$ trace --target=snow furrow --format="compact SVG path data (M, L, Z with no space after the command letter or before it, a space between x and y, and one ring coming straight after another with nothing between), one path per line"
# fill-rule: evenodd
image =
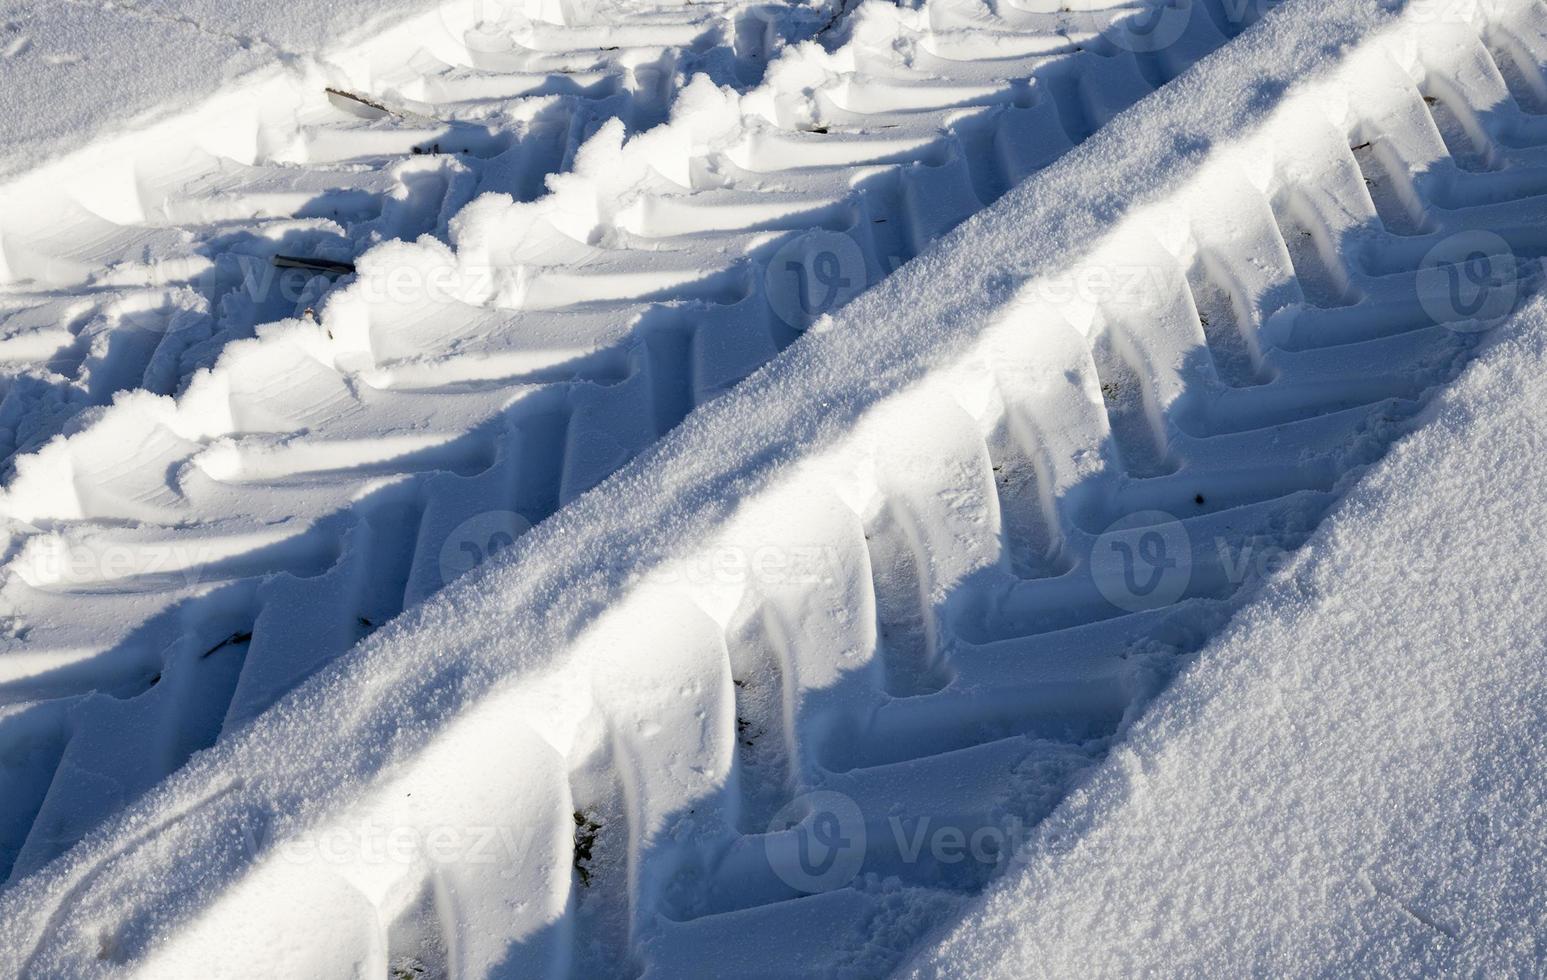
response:
M572 2L528 18L515 6L489 5L481 22L455 6L424 16L328 63L261 81L216 99L193 117L163 124L108 158L95 153L20 180L3 195L7 219L0 225L3 394L4 458L35 448L66 428L74 414L130 390L181 392L198 369L213 364L226 344L252 335L256 326L318 308L333 282L366 248L385 239L445 238L448 218L479 191L500 191L528 200L544 193L544 178L567 167L579 144L610 118L642 131L664 120L680 80L703 69L722 82L753 81L786 28L799 38L822 16L815 8L757 21L764 30L736 44L746 13L730 6L599 10Z
M816 10L632 8L559 27L524 22L454 51L419 51L406 28L359 56L352 89L297 81L265 115L228 120L219 146L132 161L87 198L41 203L0 229L12 280L18 373L1 408L20 450L63 428L69 435L17 456L0 507L16 526L0 586L10 616L0 684L24 762L0 771L9 792L0 855L18 877L38 867L202 747L235 730L373 630L499 550L648 447L694 407L714 398L866 288L1244 27L1252 17L1198 2L1163 9L1170 43L1157 51L1118 12L1039 12L942 0L911 11L873 2L834 22L825 47L811 42L772 58L766 80L744 92L710 83L754 76L778 45L821 26ZM942 682L928 625L908 605L927 584L922 567L909 585L878 597L899 691ZM921 516L901 508L888 518L876 559L902 563ZM690 68L712 73L679 88Z
M604 121L617 118L632 132L658 125L686 75L702 70L727 83L754 82L777 44L812 32L828 18L817 8L756 12L730 6L616 8L567 3L547 10L495 3L473 10L450 4L333 60L218 97L194 118L164 124L114 158L98 153L20 181L7 192L0 239L6 283L0 290L0 457L16 491L15 459L76 428L83 412L129 393L181 394L234 343L269 322L295 316L313 324L339 279L367 248L388 239L446 238L449 219L480 191L534 198ZM101 816L90 790L93 744L120 724L147 727L134 751L148 754L139 789L256 712L306 673L417 598L407 579L422 504L394 499L345 529L298 527L301 511L236 522L216 512L192 529L185 513L160 535L141 523L147 510L124 522L11 520L11 588L6 604L9 628L0 702L18 719L0 740L21 751L19 766L6 766L0 868L9 875L48 792L57 820L34 837L23 866L45 860ZM405 473L473 474L491 468L495 447L487 430L396 437L391 431L327 442L320 451L282 445L289 428L255 405L230 430L260 432L258 457L218 445L194 464L228 487L386 478ZM66 481L83 489L79 516L113 518L114 478L94 468ZM308 394L293 367L279 368L260 401L306 404L321 416L338 401ZM105 463L114 476L133 480L156 455L145 442ZM94 691L137 706L108 704L101 720L71 722L82 696ZM351 607L342 619L314 608L317 589L340 589ZM35 643L29 626L44 621L76 635ZM290 649L297 621L310 627L304 652ZM184 549L178 529L202 540ZM93 623L92 605L116 623ZM104 798L121 804L126 785Z
M1525 187L1547 138L1532 102L1546 57L1501 68L1498 52L1547 51L1547 7L1522 1L1476 12L1476 22L1433 24L1409 12L1336 54L1336 69L1266 95L1273 107L1247 136L1210 147L1186 177L1045 272L1011 283L967 345L879 397L831 437L804 445L657 566L598 554L622 578L599 603L588 579L553 578L531 602L561 606L572 587L586 606L584 627L541 657L472 654L434 630L496 592L461 590L360 654L355 673L320 679L268 717L280 728L238 735L151 812L179 822L144 844L128 822L46 878L20 883L35 910L5 936L34 972L92 975L91 957L161 976L231 972L430 975L881 975L991 878L1023 829L1047 814L1176 668L1303 542L1349 484L1416 423L1425 400L1462 370L1489 331L1540 287L1543 197L1526 194L1499 205L1500 188ZM393 760L341 804L290 823L280 801L317 798L298 771L267 787L192 796L187 788L276 767L261 755L302 730L324 698L356 751ZM522 477L496 460L410 501L421 544L460 517L457 493L512 492ZM538 533L519 561L479 580L499 586L574 542ZM280 608L294 630L307 593L335 617L353 615L315 580L294 579L297 596ZM349 545L308 557L365 595ZM788 357L750 384L771 395L778 387ZM419 654L384 668L392 644L415 643ZM41 934L42 907L69 922ZM222 647L257 646L256 628ZM668 441L693 448L696 429ZM529 623L516 607L500 623Z

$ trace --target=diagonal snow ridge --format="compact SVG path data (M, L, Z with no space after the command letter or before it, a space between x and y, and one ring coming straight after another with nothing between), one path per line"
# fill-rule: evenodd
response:
M545 176L567 168L581 142L611 118L638 132L662 122L682 80L701 70L725 84L752 83L786 34L809 35L827 16L814 6L755 16L727 4L590 9L573 0L549 14L557 23L531 19L518 4L477 4L487 19L474 21L470 4L448 5L323 60L296 60L294 70L269 72L209 101L202 109L42 169L0 191L7 217L0 224L0 362L7 368L0 409L2 458L39 447L86 407L106 405L118 391L178 392L232 340L253 336L255 326L319 308L333 278L308 269L276 270L274 255L348 263L378 241L445 235L448 218L479 191L498 190L527 200L543 194Z
M450 4L325 61L257 80L141 137L86 152L8 188L0 239L6 275L0 342L0 452L10 473L14 451L34 449L58 431L91 426L91 408L124 396L162 416L166 400L144 397L186 392L190 383L227 384L206 370L230 343L252 336L257 324L323 308L337 275L317 272L317 262L351 262L374 242L446 235L449 219L479 191L497 188L527 199L542 195L544 177L570 166L580 145L607 119L639 132L660 123L687 74L707 70L717 79L754 81L786 34L806 36L832 18L818 7L749 11L725 4L586 9L575 2L524 12L520 4ZM227 515L177 516L169 537L97 509L90 495L110 483L65 460L69 475L56 488L85 485L74 522L12 506L8 578L19 592L40 588L46 609L10 593L0 742L22 753L0 773L0 878L10 873L46 791L61 794L51 806L71 815L34 840L30 864L45 860L102 814L53 772L75 725L68 716L87 691L128 699L161 683L182 635L200 647L203 678L130 711L163 727L140 780L156 778L218 733L256 623L256 606L230 620L231 602L250 606L263 577L287 569L315 575L342 542L304 540L284 506L231 527ZM448 436L401 436L392 419L378 436L326 444L307 466L371 468L384 457L457 458ZM370 598L347 619L346 633L322 640L318 658L391 616L404 602L400 583L384 605ZM263 474L222 470L241 461L233 446L214 445L199 461L237 489ZM280 420L249 413L224 431L258 430L259 449L292 433ZM28 635L38 616L68 628L59 640ZM93 620L90 593L116 593L101 610L113 624ZM210 406L195 395L183 417L197 420ZM122 463L160 465L139 446ZM103 542L103 516L129 540ZM280 269L281 255L304 260L315 268ZM293 392L274 388L267 397L283 404ZM11 478L12 504L28 480ZM122 789L108 790L108 807L122 803ZM211 600L176 612L192 596ZM161 617L140 640L133 633Z
M1109 747L1159 686L1314 529L1345 488L1421 417L1424 400L1463 369L1494 325L1540 285L1547 9L1526 1L1469 10L1465 21L1345 4L1293 3L810 333L774 364L696 413L647 457L540 525L502 560L422 606L187 766L76 849L0 896L0 946L32 975L86 976L131 965L151 977L264 971L284 975L874 975L886 971L991 877L1005 853Z
M424 26L403 29L358 57L333 84L369 100L321 96L321 78L286 79L275 120L239 116L187 170L141 158L101 178L98 197L61 209L46 245L17 219L0 243L32 267L12 318L24 371L0 406L23 432L67 425L71 434L18 457L0 506L15 528L0 578L8 619L0 672L0 746L0 865L17 878L38 868L196 752L237 729L356 642L596 484L846 302L1243 28L1258 12L1192 2L1166 8L1171 45L1136 44L1119 11L1050 13L941 0L910 10L872 1L840 19L734 8L627 7L608 28L533 26L436 53L415 46ZM825 39L783 50L748 90L680 77L693 64L751 78L781 42L831 22ZM357 263L358 274L339 283L310 269L275 279L274 255ZM133 214L116 214L112 188L133 180ZM48 344L62 343L68 365L47 361ZM315 308L316 312L257 328L255 322Z

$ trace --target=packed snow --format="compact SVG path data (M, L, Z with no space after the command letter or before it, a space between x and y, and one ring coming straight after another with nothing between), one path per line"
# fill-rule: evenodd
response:
M1142 58L1107 36L1086 49L1092 16L1013 10L986 22L944 0L916 12L872 2L841 18L819 7L756 12L725 5L599 9L575 27L506 14L449 47L417 21L385 33L326 71L310 65L265 83L261 104L222 102L169 125L166 140L95 168L87 186L49 167L18 185L6 247L16 288L7 341L15 371L0 407L15 473L0 497L17 533L0 584L7 605L12 724L30 748L7 772L0 864L16 877L40 866L224 732L238 728L352 645L602 479L862 290L1214 47L1241 24L1190 5L1170 47Z
M1547 951L1547 608L1538 600L1547 532L1540 488L1547 479L1547 306L1537 301L1516 319L1411 436L1357 487L1296 559L1176 681L1093 776L1031 837L1017 867L909 971L915 976L1064 977L1075 975L1540 976Z
M130 65L111 25L132 17L141 44L191 31L182 89L139 69L113 102L92 70L60 139L17 117L4 250L4 650L0 657L0 968L21 976L603 976L1348 972L1536 972L1542 960L1541 650L1531 570L1541 341L1547 9L1526 0L1447 8L1294 0L1275 10L1199 0L1131 11L960 0L791 6L542 3L328 8L263 3L235 11L208 4L33 7L28 17L76 19L98 65ZM45 58L76 35L60 28L12 45L16 59ZM90 59L5 65L32 84Z

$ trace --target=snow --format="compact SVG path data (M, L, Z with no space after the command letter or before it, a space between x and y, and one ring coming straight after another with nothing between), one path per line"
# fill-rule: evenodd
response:
M1539 490L1547 475L1547 302L1527 309L1433 410L1433 418L1357 486L1292 566L1204 650L1105 762L1032 837L1019 865L907 972L915 976L1054 977L1077 975L1539 975L1547 958L1547 662L1547 609L1539 600L1547 537L1547 506Z
M245 0L241 3L140 1L131 3L80 3L67 0L38 0L4 5L0 19L0 180L12 178L112 137L142 132L150 125L196 107L235 83L254 84L275 74L283 62L321 61L394 23L438 8L434 0L348 0L344 2ZM431 26L453 21L450 13L426 20ZM446 4L447 11L471 4Z
M875 2L857 7L830 43L784 46L827 23L819 7L750 17L733 5L604 8L579 28L518 18L456 44L412 21L347 52L333 68L303 64L257 87L240 86L153 130L94 145L88 159L36 170L12 189L3 242L17 306L4 322L9 387L0 414L15 473L0 496L15 533L0 589L9 610L1 666L27 753L5 772L0 867L19 877L53 858L96 823L449 579L513 527L541 521L787 345L813 320L799 283L835 248L847 285L819 306L849 299L1166 77L1226 40L1208 10L1189 6L1187 42L1146 76L1133 56L1069 45L1066 16L1013 11L987 22L945 3L912 12ZM274 271L285 251L357 266L353 278ZM984 61L934 57L924 48L939 36L960 56L1013 39L1034 49ZM399 106L397 116L326 95L330 80ZM936 32L934 20L966 14L972 30Z
M829 47L806 43L778 55L764 84L729 85L751 59L689 49L700 31L743 37L732 8L683 23L631 21L586 35L586 45L625 48L597 71L635 86L559 138L542 197L465 192L499 168L437 151L397 162L373 194L412 204L411 177L449 155L447 178L410 222L308 218L360 272L319 309L231 335L186 385L92 383L64 438L20 455L0 505L30 527L7 558L9 700L0 711L29 800L9 800L26 839L0 903L0 960L34 976L380 975L392 969L465 975L882 973L959 912L993 869L914 860L879 833L894 814L1037 822L1032 867L1010 877L920 970L1038 968L1055 938L1089 958L1088 927L1110 929L1109 952L1164 941L1271 970L1310 947L1390 968L1468 953L1466 898L1452 873L1503 860L1538 800L1508 795L1500 744L1527 770L1537 746L1518 718L1486 713L1504 683L1522 718L1541 711L1529 677L1531 528L1500 519L1525 507L1537 430L1507 424L1534 400L1536 306L1305 547L1288 578L1257 594L1211 546L1295 548L1394 438L1418 426L1417 403L1479 352L1476 318L1420 315L1435 248L1463 227L1530 242L1545 209L1514 185L1546 140L1473 30L1355 0L1297 0L1124 115L1164 66L1111 49L1028 62L1007 82L990 56L1058 32L969 31L987 18L974 4L858 8ZM906 220L918 257L828 317L790 322L768 284L773 257L811 273L824 237L878 223ZM411 117L342 126L307 69L272 86L293 96L274 165L363 138L419 148ZM1192 576L1158 602L1122 589L1096 547L1144 531L1171 510ZM835 888L794 876L789 858L832 798L858 811L871 840ZM1499 659L1474 666L1432 627L1405 645L1387 639L1461 595L1487 609L1508 595L1515 607L1466 619ZM409 101L442 84L479 103L489 78L450 62L382 86ZM632 332L663 309L711 324L669 358ZM452 297L393 294L394 272L427 279L462 267L495 271ZM723 77L654 85L663 34ZM1490 37L1542 39L1541 10L1523 2L1487 12ZM1449 753L1446 785L1500 794L1499 808L1406 792ZM984 181L1033 172L1095 129L1097 134L963 224ZM960 98L986 100L996 167L972 153ZM398 38L339 56L360 82L412 46ZM1150 716L1151 695L1243 603L1236 621ZM1480 893L1527 909L1524 872L1501 868ZM70 568L76 553L157 558L154 568ZM1371 835L1337 803L1347 785L1393 835ZM1176 72L1225 35L1196 19ZM1414 590L1415 531L1446 546ZM1540 284L1533 259L1509 264L1508 298ZM1138 296L1114 298L1100 284L1122 270L1144 272ZM175 291L158 312L199 314L201 297ZM131 208L108 188L90 196L96 217ZM1388 178L1350 146L1352 135L1387 155ZM526 474L534 462L553 471L539 507ZM284 32L231 22L220 29L300 44ZM112 343L86 366L128 375ZM768 248L785 229L805 253ZM1450 861L1406 845L1438 839ZM1113 895L1137 912L1103 920ZM1418 233L1388 233L1405 208Z

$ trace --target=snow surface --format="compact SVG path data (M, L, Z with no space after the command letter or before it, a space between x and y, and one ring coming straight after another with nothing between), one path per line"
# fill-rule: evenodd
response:
M238 4L211 0L136 0L124 3L81 3L68 0L34 0L0 5L0 179L8 179L115 135L132 133L206 101L235 82L254 82L300 60L319 60L418 12L474 6L471 2L439 4L434 0L242 0Z
M753 85L786 26L809 33L830 18L817 7L792 8L751 22L731 4L613 6L591 11L596 23L531 22L512 7L508 23L459 22L461 41L451 40L449 7L407 22L339 55L337 65L298 64L262 83L242 84L163 124L95 144L65 164L34 170L0 195L7 281L0 299L0 461L17 537L6 550L0 725L17 751L0 751L0 873L18 876L49 859L118 807L467 565L451 534L484 512L497 515L479 545L514 533L593 484L692 407L677 391L706 398L775 353L761 294L729 305L690 299L707 271L769 240L746 223L808 207L803 194L760 195L760 176L740 199L710 187L710 207L682 211L726 222L727 236L643 234L614 229L604 244L543 217L603 195L592 179L571 179L565 201L531 201L581 156L602 167L607 190L639 181L632 204L675 203L682 187L654 170L662 158L634 150L629 168L611 166L619 137L663 121L682 86L732 107L696 70ZM361 265L358 278L277 269L277 252ZM646 317L678 320L659 362L632 331ZM330 83L423 110L397 115L327 92ZM469 246L460 259L448 246L450 219L480 190L493 191L454 224ZM73 456L70 478L38 470L37 449ZM424 280L465 271L469 295L449 296ZM701 318L716 338L708 351L683 336ZM41 497L32 496L12 467L41 473ZM165 409L194 424L167 442ZM496 280L507 280L515 302L487 303ZM520 295L533 278L559 310ZM488 254L500 238L513 238L518 255ZM922 113L931 139L942 113ZM46 443L78 425L80 438ZM677 267L661 275L663 251Z
M8 736L23 746L0 771L0 872L27 874L227 730L234 730L365 635L455 576L458 559L551 514L800 335L800 277L834 239L843 244L847 299L1241 29L1212 7L1185 5L1178 44L1144 61L1109 41L1083 41L1098 26L1089 15L1012 10L987 20L971 2L939 0L915 11L875 1L853 9L823 45L793 43L831 20L819 7L742 11L731 5L598 7L581 27L515 17L452 43L415 20L339 57L347 84L413 111L398 117L327 97L328 72L311 65L265 85L255 107L240 90L67 168L42 168L12 191L3 241L17 307L0 324L9 388L0 404L0 449L16 452L0 509L17 524L0 580ZM358 263L359 275L339 280L304 272L274 288L276 251Z
M743 712L761 707L785 747L789 783L999 807L998 769L962 763L1013 749L1055 775L1031 803L1050 807L1060 782L1102 752L1125 712L1144 707L1147 663L1055 638L1037 660L1036 616L1114 618L1087 563L1090 537L1069 501L1105 515L1199 478L1219 511L1189 517L1200 528L1231 520L1229 494L1283 497L1301 518L1345 488L1370 446L1402 428L1394 408L1346 447L1241 476L1253 419L1293 448L1296 397L1378 404L1385 385L1414 399L1472 353L1469 331L1399 321L1399 298L1430 240L1384 238L1343 124L1376 126L1415 171L1410 196L1440 228L1536 219L1526 204L1491 209L1499 174L1460 174L1416 84L1426 69L1484 110L1510 103L1475 34L1345 0L1293 3L842 310L762 371L705 406L623 473L560 510L493 563L374 634L273 709L230 732L71 851L0 893L0 953L22 973L93 976L130 963L149 976L381 974L400 957L450 953L457 972L624 972L641 956L659 976L727 969L876 973L954 912L971 881L902 883L878 873L852 887L791 901L766 858L786 836L758 807L777 808L738 734ZM1066 273L1137 262L1176 286L1190 234L1218 245L1222 227L1247 260L1238 285L1257 302L1241 331L1270 352L1284 383L1231 386L1183 355L1203 346L1199 314L1181 289L1150 299L1141 330L1126 331L1079 303L1029 303L1026 294ZM1292 657L1264 665L1272 677L1314 668L1323 692L1251 685L1228 657L1222 669L1243 698L1306 700L1295 723L1340 702L1356 711L1292 736L1336 756L1313 775L1384 773L1316 736L1357 725L1450 734L1434 704L1464 704L1468 683L1431 638L1427 673L1379 675L1376 693L1346 687L1363 676ZM987 428L1020 411L1040 432L1075 568L1011 567ZM321 868L284 848L366 822L419 832L502 822L532 833L509 866L374 857L349 845ZM806 588L697 579L681 570L701 557L811 539L833 548L833 575ZM1352 919L1393 930L1429 920L1460 934L1446 895L1431 903L1421 858L1352 851L1372 896L1397 896L1397 921ZM1121 865L1126 856L1094 845L1130 794L1101 791L1134 767L1123 749L1055 821L1076 821L1052 855ZM1269 763L1271 733L1254 713L1236 727L1141 724L1140 733L1200 733L1187 758L1157 771L1183 782L1211 752ZM21 509L68 511L98 454L61 444L8 501ZM140 390L85 422L97 445L141 453L135 434L173 417L174 403ZM241 347L281 376L298 364L339 366L318 325L290 321ZM71 775L110 797L151 767L126 736ZM625 154L668 162L660 133L618 149L616 128L587 147L580 178L614 177ZM989 690L1012 723L1079 720L1098 735L999 738ZM1427 486L1386 476L1341 511L1345 523ZM235 482L282 457L201 453L202 472ZM1523 132L1538 141L1491 148L1529 157L1542 134L1510 115L1476 127L1479 143ZM1388 275L1321 273L1373 242L1387 246ZM963 934L932 965L945 973L1006 948ZM1180 602L1182 632L1204 632L1230 604L1199 594ZM88 697L106 743L138 706L105 693ZM434 447L376 428L354 451L411 455ZM1399 712L1365 718L1360 696L1419 688ZM685 128L727 96L693 85L679 108ZM513 204L485 198L462 226L487 233ZM1316 193L1286 221L1267 199L1286 186ZM796 90L829 56L808 50L785 65ZM204 417L168 423L199 434L222 424L210 381ZM1512 815L1465 824L1482 841L1516 833ZM1232 631L1267 629L1289 600L1271 599ZM327 456L300 446L288 476L326 473ZM1312 288L1340 302L1365 289L1367 305L1309 309ZM1266 355L1251 348L1219 355L1248 376ZM165 469L119 504L138 507L163 490ZM1316 918L1260 926L1291 944ZM428 238L377 250L384 267L393 252L445 250ZM1531 460L1505 452L1496 468L1526 478ZM1177 445L1206 464L1165 473ZM1354 595L1321 600L1362 624ZM773 635L744 640L748 606ZM1445 563L1429 582L1478 581ZM947 651L931 644L939 622L958 630ZM1496 347L1477 382L1513 362ZM579 830L596 824L581 880ZM1352 823L1322 819L1340 830L1325 846L1358 837ZM1339 548L1350 533L1333 524L1318 546ZM1378 345L1332 346L1339 329ZM1197 708L1227 713L1235 694ZM1206 940L1232 942L1209 917ZM1404 448L1389 467L1417 466Z
M1165 975L1540 976L1547 963L1547 605L1541 602L1547 523L1547 303L1536 302L1433 408L1433 420L1403 442L1349 495L1297 561L1208 646L1096 773L1033 836L1021 863L909 971L916 976L1040 977Z

